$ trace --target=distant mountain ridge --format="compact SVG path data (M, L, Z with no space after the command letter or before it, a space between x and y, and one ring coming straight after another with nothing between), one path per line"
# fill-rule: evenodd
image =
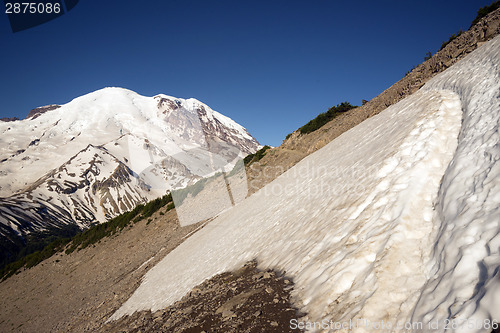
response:
M25 120L0 123L0 237L2 262L24 244L27 235L38 233L53 233L72 225L83 229L96 222L103 222L163 194L167 191L183 187L234 164L238 159L256 151L261 146L243 127L195 99L182 99L164 95L145 97L132 91L120 88L106 88L77 98L64 105L52 105L33 109Z

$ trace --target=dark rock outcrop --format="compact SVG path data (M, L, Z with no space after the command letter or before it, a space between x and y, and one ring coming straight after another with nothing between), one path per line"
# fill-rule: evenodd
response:
M296 307L292 305L290 293L293 288L293 282L282 275L272 270L263 271L256 269L257 263L253 260L237 271L219 274L196 287L187 295L171 306L153 313L149 311L136 312L132 315L107 324L102 329L107 332L235 332L303 332L299 329L291 329L291 320L297 320L303 316Z
M53 105L44 106L35 108L30 111L27 116L26 119L35 119L44 113L48 111L50 111L60 108L58 107L62 107L60 105L52 104Z
M0 118L0 121L6 122L10 122L19 120L19 118L17 117L3 117L5 118Z

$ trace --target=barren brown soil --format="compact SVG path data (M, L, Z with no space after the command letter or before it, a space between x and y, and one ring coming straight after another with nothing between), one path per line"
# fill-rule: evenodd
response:
M0 284L0 332L96 332L108 317L129 297L139 284L144 273L184 240L183 239L202 225L179 226L174 209L160 216L162 209L153 215L150 222L143 220L126 228L121 232L93 246L68 255L61 253L50 258L38 265L8 279Z

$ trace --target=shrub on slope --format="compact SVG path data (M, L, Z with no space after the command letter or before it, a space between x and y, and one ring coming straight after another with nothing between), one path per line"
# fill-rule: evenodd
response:
M500 1L496 1L491 4L492 5L482 7L478 10L476 18L473 20L470 27L472 27L480 21L480 20L491 12L492 12L497 9L500 8Z
M325 112L320 114L315 118L310 121L303 126L298 129L301 134L307 134L317 130L330 121L342 113L346 112L357 107L346 101L339 104L330 108Z

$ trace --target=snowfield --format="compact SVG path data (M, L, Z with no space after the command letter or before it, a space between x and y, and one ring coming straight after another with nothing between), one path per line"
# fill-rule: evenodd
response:
M423 90L428 91L443 89L453 91L461 97L463 112L463 122L459 137L458 147L443 179L436 208L438 215L436 222L439 232L433 240L434 251L432 260L429 264L432 275L426 284L415 310L414 319L425 322L439 320L453 316L459 321L481 324L487 319L500 321L500 131L500 39L497 37L463 60L426 84ZM465 326L456 331L470 331Z
M149 271L136 291L110 319L115 319L139 310L157 310L173 303L206 279L224 271L237 269L247 261L256 258L261 268L274 268L284 271L295 280L294 300L308 316L300 321L343 323L360 321L352 329L357 332L374 332L382 322L386 331L404 331L409 322L413 331L491 331L490 320L500 320L500 252L500 72L500 37L497 37L430 81L416 93L345 133L230 210L225 212L189 238ZM323 327L326 332L338 327Z

